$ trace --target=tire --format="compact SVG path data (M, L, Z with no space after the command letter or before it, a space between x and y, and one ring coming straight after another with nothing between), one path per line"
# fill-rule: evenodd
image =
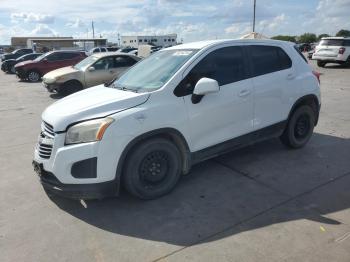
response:
M27 77L28 81L34 83L32 82L37 82L39 81L41 77L39 73L36 71L32 70L28 72Z
M70 81L65 83L57 90L58 94L66 96L67 95L69 95L79 91L83 90L83 87L81 83L77 81Z
M290 118L284 131L280 138L282 143L288 147L296 149L296 148L300 148L306 145L312 135L315 124L315 113L311 106L306 105L302 105L295 110Z
M169 141L161 138L156 138L143 142L135 148L127 158L123 171L123 178L124 186L129 193L134 196L141 199L152 199L157 198L166 194L173 190L179 179L181 172L182 162L180 153L177 147Z
M327 63L319 60L318 59L317 64L319 67L325 67L326 64Z

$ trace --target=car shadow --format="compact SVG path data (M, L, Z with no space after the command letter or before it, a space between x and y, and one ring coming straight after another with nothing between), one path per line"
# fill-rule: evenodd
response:
M326 224L337 225L343 222L327 216L331 213L350 208L350 194L348 188L350 184L350 163L348 159L350 151L350 140L323 134L314 134L310 142L305 148L298 150L287 149L276 139L264 142L217 157L194 166L190 174L183 177L173 192L161 198L150 201L143 201L134 198L122 191L119 197L84 202L51 196L52 201L60 208L71 215L91 225L112 233L138 238L184 246L188 246L201 242L209 242L242 232L283 222L306 219Z
M50 96L50 98L55 99L55 100L60 99L65 97L65 95L60 94L56 93L52 93L48 96Z
M350 65L348 64L336 64L328 63L330 64L326 64L324 68L329 69L350 69Z

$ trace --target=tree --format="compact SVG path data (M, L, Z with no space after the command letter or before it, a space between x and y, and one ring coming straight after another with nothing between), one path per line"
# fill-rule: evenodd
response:
M350 37L350 30L346 30L342 29L336 33L336 36L341 37Z
M304 43L312 43L317 41L317 38L315 34L311 33L305 33L299 37L299 42Z
M330 37L330 35L326 34L322 34L318 35L317 39L320 40L322 39L320 38L326 37Z
M285 41L296 42L295 36L283 35L278 35L273 37L272 38L272 39Z

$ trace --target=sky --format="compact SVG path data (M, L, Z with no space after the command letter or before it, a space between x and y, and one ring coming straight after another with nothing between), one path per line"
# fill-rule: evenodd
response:
M118 35L156 35L172 33L178 34L178 41L188 42L202 40L226 38L236 38L252 31L253 0L194 0L190 1L182 0L46 0L0 0L0 44L9 44L12 36L59 36L92 37L91 21L93 20L95 25L95 36L107 38L113 42L117 42ZM257 0L256 31L267 36L272 36L280 34L289 35L299 35L306 32L310 32L318 34L325 33L333 35L341 29L350 29L350 0Z

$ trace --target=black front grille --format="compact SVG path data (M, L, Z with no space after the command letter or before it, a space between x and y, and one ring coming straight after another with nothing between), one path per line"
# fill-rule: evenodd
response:
M41 132L37 146L38 153L40 157L45 159L49 159L52 153L53 148L53 144L55 135L53 126L48 123L44 121L42 121L41 128Z
M42 131L48 134L49 136L54 137L55 133L54 132L53 126L44 121L43 122Z
M42 143L38 143L38 152L40 157L42 158L49 159L51 155L53 146L51 145L44 144Z

